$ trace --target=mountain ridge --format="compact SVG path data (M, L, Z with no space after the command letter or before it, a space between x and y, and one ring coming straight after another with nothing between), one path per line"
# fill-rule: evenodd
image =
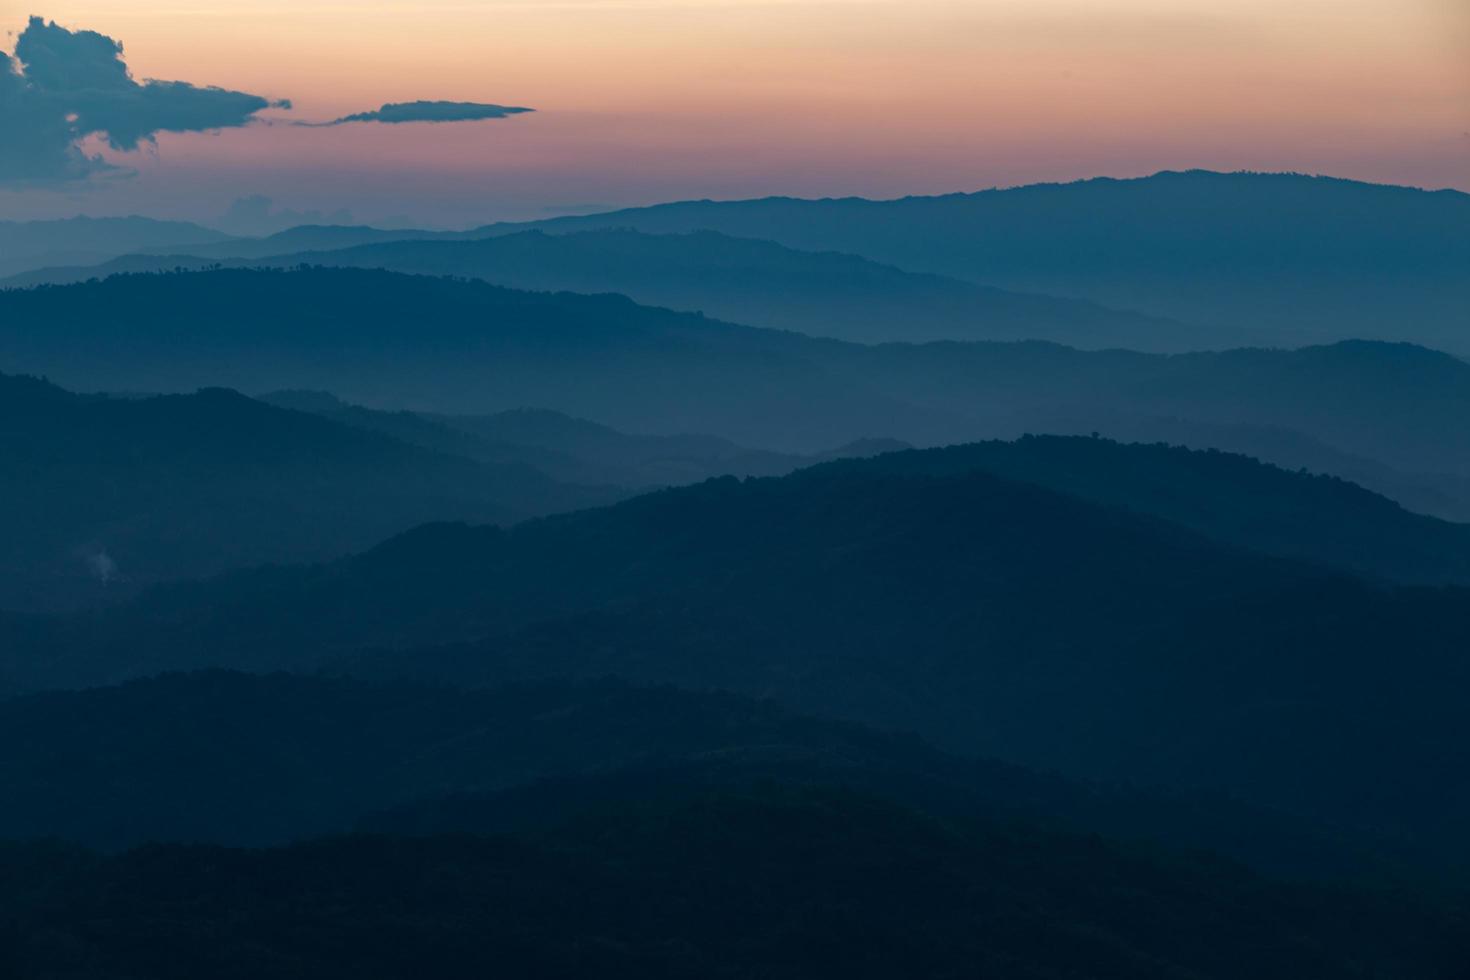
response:
M552 235L538 229L508 235L469 239L414 239L362 244L340 249L215 258L180 255L127 255L98 266L36 270L0 281L0 289L75 283L122 273L210 269L218 265L254 268L353 267L442 276L468 276L511 288L625 295L643 304L705 313L726 321L864 343L897 341L1045 339L1089 349L1120 347L1159 352L1189 350L1207 335L1216 347L1240 342L1246 331L1216 331L1129 313L1086 302L1009 291L926 274L915 274L839 252L806 253L768 242L702 231L662 236L613 228Z
M1328 568L1254 553L1161 519L939 461L932 475L901 455L820 465L783 478L719 480L508 527L429 524L332 565L271 568L154 589L133 603L83 618L7 621L3 672L15 689L87 686L181 668L284 669L475 688L518 682L606 678L765 697L799 711L917 732L950 751L989 755L1078 777L1231 798L1433 850L1447 866L1470 866L1460 827L1470 810L1470 795L1455 774L1463 770L1470 608L1466 588L1371 586Z
M675 202L638 209L481 228L477 233L498 234L529 227L563 230L614 225L664 232L704 229L761 236L801 250L838 249L916 272L931 272L1012 289L1090 300L1117 308L1207 325L1268 328L1286 345L1329 342L1351 336L1399 339L1470 353L1459 311L1470 302L1470 285L1461 271L1470 260L1464 229L1470 225L1470 194L1448 189L1432 191L1317 176L1195 170L1124 179L1106 178L894 200L765 198L748 201Z
M854 345L639 305L623 297L516 291L481 283L345 268L284 271L239 270L116 277L95 283L0 292L0 346L12 368L49 375L76 389L170 391L209 385L254 392L293 388L327 390L361 405L471 415L535 404L647 434L694 430L781 452L814 453L861 438L890 437L921 445L1015 436L1028 432L1086 433L1111 416L1177 418L1201 424L1276 425L1407 472L1470 472L1470 364L1416 346L1369 341L1302 348L1162 356L1115 350L1084 352L1044 342ZM216 310L200 330L196 310Z
M429 519L453 517L508 521L564 506L601 502L618 495L609 488L573 488L518 462L480 462L455 457L315 416L274 407L221 387L174 395L120 398L74 394L41 379L0 375L0 472L3 476L0 559L0 606L41 609L121 601L152 582L212 574L249 564L336 558Z

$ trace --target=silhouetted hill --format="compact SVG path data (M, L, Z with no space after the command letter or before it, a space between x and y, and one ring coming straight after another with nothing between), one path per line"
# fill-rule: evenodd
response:
M1097 415L1088 424L1074 419L1059 429L1082 434L1100 431L1119 441L1169 444L1245 455L1285 469L1330 475L1349 481L1395 501L1411 511L1461 523L1470 522L1470 477L1441 472L1405 472L1375 460L1340 450L1312 437L1275 424L1228 423L1201 423L1179 418L1113 415Z
M1117 347L1172 352L1241 342L1245 331L1220 331L1212 338L1203 328L1112 310L1090 303L1008 291L939 276L914 274L847 254L798 252L773 243L706 232L678 235L652 235L617 229L550 236L539 231L475 240L399 240L330 251L307 251L240 258L127 255L100 265L36 270L1 281L8 288L80 282L113 274L206 268L215 263L382 268L406 273L473 277L514 288L624 294L641 303L702 312L729 321L860 342L956 340L1049 340L1087 349ZM223 251L239 251L242 243L229 243Z
M410 838L357 835L262 851L172 846L152 847L109 858L50 845L0 847L0 966L12 977L177 978L552 977L945 977L974 973L1027 980L1109 976L1154 980L1193 978L1455 980L1465 961L1464 913L1411 898L1280 885L1212 860L1161 859L1087 838L987 822L947 823L852 792L759 787L657 798L521 835Z
M1253 349L1166 357L1121 351L1083 352L1047 344L856 345L734 325L634 304L619 297L515 292L483 284L352 269L320 269L290 272L232 270L159 276L123 276L96 283L0 293L0 341L11 365L94 390L190 390L202 382L245 390L324 389L366 406L478 415L532 404L647 433L705 432L748 445L811 453L863 437L885 436L928 445L1041 431L1090 432L1095 418L1177 418L1210 425L1237 424L1283 426L1343 451L1412 472L1470 473L1470 364L1410 345L1357 342L1291 351Z
M1463 783L1470 606L1463 589L1379 589L1286 560L1258 556L1164 521L970 470L929 474L881 458L819 466L782 479L717 481L503 529L433 524L355 558L321 567L271 569L155 591L128 606L83 619L8 623L4 672L13 687L85 685L177 667L314 668L389 678L414 677L474 686L528 678L605 676L764 695L812 712L918 731L945 746L1069 772L1216 793L1438 848L1446 864L1467 862L1458 828L1470 815L1470 794ZM1324 508L1375 510L1303 479L1280 505L1239 505L1217 487L1197 495L1192 520L1246 539L1321 491ZM1126 480L1082 474L1100 496L1128 493ZM1309 524L1292 547L1321 547ZM1290 478L1253 473L1235 486ZM1176 480L1172 456L1152 465Z
M696 201L481 229L480 234L510 233L532 227L561 232L620 227L661 234L711 230L730 235L773 240L796 249L853 253L911 271L957 277L1004 288L1074 297L1173 319L1249 330L1240 342L1255 343L1265 329L1277 345L1329 342L1354 337L1410 341L1470 354L1462 310L1470 306L1470 236L1470 195L1448 190L1434 192L1306 175L1188 171L1128 180L1100 179L890 201L773 198L730 202Z
M1013 820L1230 855L1272 873L1335 880L1385 880L1419 874L1383 844L1213 799L1147 795L1120 787L1072 783L1001 764L947 756L916 739L792 714L768 702L667 688L641 689L611 682L524 685L470 692L402 684L379 686L341 679L211 672L134 681L120 687L38 695L0 703L0 771L6 774L10 803L0 815L0 838L50 837L110 849L163 840L254 845L283 843L360 826L400 833L517 831L557 822L574 809L610 805L662 791L740 787L759 782L853 788L951 819Z
M0 221L0 277L49 266L93 264L124 254L150 248L163 248L177 252L185 246L202 246L226 242L230 236L187 222L165 221L134 216L121 218L101 218L79 217L69 219L29 221Z
M882 583L859 588L848 574L821 585L812 609L795 609L741 578L717 601L688 590L539 623L478 643L341 658L336 670L366 676L484 684L519 678L617 676L762 694L810 711L918 731L954 750L976 752L1081 777L1124 781L1182 792L1215 794L1396 840L1444 869L1470 867L1461 829L1470 812L1470 798L1460 777L1470 736L1461 707L1470 685L1462 652L1470 637L1465 591L1389 591L1336 582L1285 588L1239 582L1239 597L1180 603L1172 610L1137 609L1104 588L1097 600L1117 618L1107 621L1068 580L972 593L968 601L914 602L897 575L877 575L865 561L862 571ZM796 591L820 573L803 565L774 586ZM908 570L915 590L937 588L930 577ZM838 602L825 593L846 587L850 596Z
M638 603L685 595L692 611L745 598L773 606L749 624L784 635L779 645L800 644L830 627L853 633L862 619L871 620L863 648L916 642L907 631L929 612L941 617L923 629L974 628L1001 644L1045 645L1045 636L1074 638L1107 625L1170 616L1183 607L1318 577L1318 571L1220 547L1182 528L977 472L938 477L876 474L831 463L784 478L744 481L728 478L643 496L608 509L572 513L510 527L428 524L352 558L326 565L264 569L160 589L100 616L68 620L72 643L50 643L46 662L13 664L59 683L93 683L160 669L197 666L301 667L368 646L398 647L500 634L597 609L638 609ZM846 657L835 633L810 655ZM787 652L771 647L769 664L753 659L741 669L774 669ZM1049 609L1061 600L1075 606L1073 618L1057 622ZM962 619L948 624L950 604L966 606ZM835 555L847 556L847 567L827 569ZM712 665L689 661L696 674Z
M545 410L522 409L481 417L422 416L406 412L381 412L348 405L325 393L283 392L264 397L266 401L379 431L438 451L490 461L525 463L565 481L587 485L662 486L685 484L718 475L754 476L783 475L807 464L890 454L870 471L935 475L983 471L1180 523L1225 544L1351 571L1364 577L1413 584L1470 584L1470 527L1409 512L1391 500L1336 477L1283 470L1236 453L1190 450L1179 444L1124 444L1101 438L1034 436L897 454L913 448L894 440L863 440L811 457L753 451L707 436L635 436ZM1280 453L1310 455L1310 447L1291 444ZM1352 464L1323 453L1326 466ZM1358 461L1374 477L1384 469Z
M1158 444L1120 444L1107 439L1045 436L971 444L936 450L891 453L854 468L866 472L939 476L982 471L1176 522L1225 544L1349 570L1364 577L1420 584L1470 584L1470 527L1415 514L1376 494L1337 478L1282 470L1241 455Z
M563 486L528 466L495 466L439 454L310 415L276 408L226 390L204 390L195 394L129 399L74 395L39 379L0 376L0 608L44 608L121 599L158 580L205 575L264 562L310 561L338 557L430 519L507 520L610 499L610 492Z

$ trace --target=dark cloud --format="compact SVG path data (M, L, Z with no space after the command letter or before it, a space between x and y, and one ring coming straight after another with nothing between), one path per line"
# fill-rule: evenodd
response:
M453 122L495 119L535 111L529 108L467 102L433 101L414 101L416 102L387 104L376 110L348 115L321 125L339 125L358 122L377 122L393 124L415 122Z
M113 168L100 157L83 154L78 145L89 136L102 135L113 149L132 150L161 132L193 132L246 125L260 111L273 106L288 107L251 94L170 81L134 81L127 69L119 42L93 31L71 31L33 16L16 42L13 56L0 53L0 182L49 182L81 179Z

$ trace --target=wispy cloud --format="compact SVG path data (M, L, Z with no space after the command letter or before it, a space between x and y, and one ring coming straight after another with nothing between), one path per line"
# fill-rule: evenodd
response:
M309 126L335 126L353 123L372 122L395 124L421 122L458 122L497 119L535 111L530 108L471 102L437 101L414 101L414 102L386 104L376 110L356 113L323 123L300 123Z

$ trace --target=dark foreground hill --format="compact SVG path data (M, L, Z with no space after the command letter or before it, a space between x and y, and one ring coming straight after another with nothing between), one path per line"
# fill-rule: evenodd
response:
M1105 419L1174 418L1209 425L1265 425L1290 429L1332 447L1410 472L1470 474L1470 364L1413 346L1358 342L1292 351L1244 350L1167 357L1118 351L1085 352L1039 343L862 346L746 327L636 305L618 297L515 292L487 285L355 269L322 269L287 272L233 270L158 276L126 276L89 284L0 293L0 348L14 368L48 374L65 384L93 390L191 390L204 383L253 392L295 388L327 390L361 405L479 415L533 404L599 420L618 428L649 433L704 432L763 448L814 453L864 437L887 436L921 444L1016 436L1028 431L1089 432Z
M203 662L269 668L299 666L369 646L396 647L488 636L598 610L633 612L643 603L683 596L688 610L755 599L764 611L748 620L786 645L816 638L828 616L842 632L810 651L814 657L843 656L837 636L856 630L845 609L883 628L862 642L879 652L892 641L912 645L901 624L944 611L926 630L973 627L1008 643L1043 644L1043 635L1074 636L1118 622L1149 621L1231 596L1315 580L1330 573L1220 546L1174 525L974 471L928 476L866 471L861 464L835 463L774 480L719 479L682 489L648 494L610 508L562 515L510 527L429 524L349 559L324 565L266 568L152 590L133 602L98 615L46 621L63 631L41 659L11 658L15 670L60 683L88 683ZM1055 602L1074 605L1073 619L1048 622Z
M303 265L386 269L406 273L475 278L520 289L624 294L641 303L704 313L723 320L857 342L960 340L1047 340L1087 349L1118 347L1150 351L1172 351L1238 345L1251 337L1244 329L1217 330L1110 309L1089 302L1010 291L946 277L913 273L840 252L800 252L774 243L707 232L656 236L629 230L609 229L556 235L536 231L470 240L407 240L358 245L354 247L224 259L161 255L127 255L99 265L40 269L0 281L0 288L71 283L118 274L206 268L216 265L287 268Z
M850 791L756 786L740 791L663 794L512 835L352 836L263 851L161 845L107 858L52 845L0 846L0 967L10 977L230 978L588 977L947 977L974 973L1029 980L1111 975L1139 980L1198 978L1453 980L1464 973L1464 915L1413 898L1275 884L1212 860L1158 859L1087 838L989 822L948 823Z
M1398 589L1365 585L1324 568L1244 551L1240 542L1259 531L1322 491L1322 509L1398 518L1330 484L1254 471L1246 482L1300 481L1279 490L1283 508L1243 508L1204 479L1191 520L1218 539L1159 519L952 465L943 453L828 464L781 479L716 481L508 529L428 526L350 560L319 567L272 569L156 591L111 613L60 621L9 621L4 670L12 688L83 685L173 668L210 665L427 678L469 686L530 678L607 676L763 695L818 713L918 731L951 747L1070 772L1217 793L1435 847L1446 863L1467 861L1459 828L1470 815L1464 782L1470 605L1463 589ZM1127 489L1078 469L1077 490L1103 497ZM1309 524L1294 546L1320 547ZM1160 472L1193 465L1164 456Z
M1435 192L1305 175L1188 171L1128 180L1101 179L887 201L777 198L733 202L694 201L538 222L529 227L558 232L619 228L666 234L705 230L775 241L796 249L853 253L915 272L928 272L1011 289L1073 297L1187 322L1232 326L1249 332L1236 343L1255 343L1268 330L1271 344L1292 346L1361 337L1412 342L1470 354L1463 313L1470 304L1470 195L1450 190ZM483 228L479 234L517 232L527 224Z
M1347 570L1366 578L1413 584L1470 584L1470 526L1413 514L1387 499L1339 478L1284 470L1235 453L1193 450L1164 444L1123 444L1101 438L1029 436L1011 442L993 441L931 450L890 453L857 468L861 473L941 476L981 471L1175 522L1224 544Z
M159 580L196 577L261 563L323 560L348 554L424 521L448 519L507 522L554 510L612 499L612 492L562 485L527 465L497 464L453 457L311 415L277 408L220 388L165 397L113 398L72 394L38 379L0 375L0 608L51 608L124 598Z
M1094 417L1091 429L1123 442L1158 443L1239 454L1289 470L1332 475L1394 500L1410 511L1460 523L1470 523L1470 477L1441 471L1412 472L1394 468L1378 460L1338 449L1312 437L1279 425L1244 423L1199 423L1179 418L1124 416Z
M773 704L721 694L637 688L614 682L547 683L468 691L408 684L380 685L318 677L204 672L164 676L115 687L31 696L0 702L0 767L12 795L0 818L0 839L53 837L111 850L162 840L267 846L361 827L422 834L464 829L511 831L537 826L575 807L636 798L674 787L718 789L759 783L848 787L954 819L1009 820L1224 854L1274 874L1339 881L1424 877L1411 869L1418 856L1383 841L1209 798L1151 795L1112 786L1073 783L1002 764L947 756L915 738L792 714Z

